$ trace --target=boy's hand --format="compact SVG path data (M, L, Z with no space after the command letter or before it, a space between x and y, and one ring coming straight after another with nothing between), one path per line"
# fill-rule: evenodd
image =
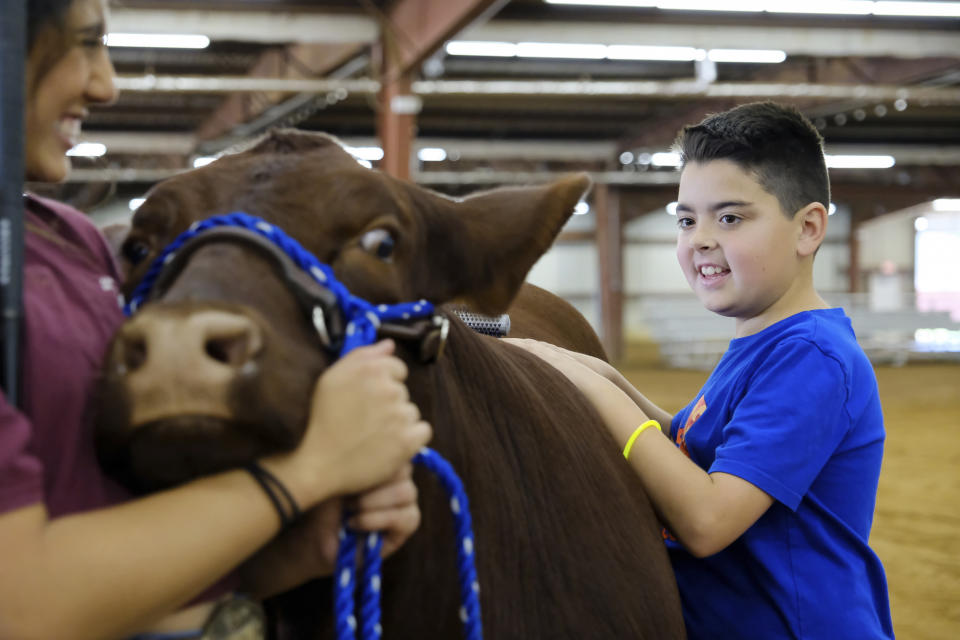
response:
M593 363L594 359L598 363L608 366L601 360L584 355L575 353L549 343L531 339L511 338L502 338L503 341L525 350L539 357L561 372L577 386L583 390L585 384L594 383L597 375L606 377L603 368Z

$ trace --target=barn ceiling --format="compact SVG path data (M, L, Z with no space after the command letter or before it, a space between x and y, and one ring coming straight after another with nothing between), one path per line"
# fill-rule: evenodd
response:
M443 148L447 159L414 162L413 179L453 192L577 168L591 170L599 181L652 190L675 183L676 172L650 162L655 153L668 150L679 126L741 102L766 98L795 103L821 128L830 154L891 154L896 165L882 170L833 170L834 185L851 184L863 192L895 194L907 204L932 194L957 195L960 175L960 18L705 11L549 4L543 0L476 2L490 8L452 39L458 41L561 43L568 54L574 44L595 44L588 54L610 56L592 59L448 55L442 47L419 64L412 90L419 99L415 148ZM212 42L197 50L111 46L122 92L115 105L95 109L85 128L84 140L105 144L107 153L94 159L77 158L76 183L113 183L134 190L193 164L196 159L237 148L271 126L284 125L331 132L354 146L375 146L382 49L401 49L418 35L390 21L398 2L367 0L233 0L228 2L125 0L113 13L111 32L206 34ZM706 53L737 49L784 51L785 59L778 63L616 60L619 45L686 47ZM400 0L408 5L431 6L424 0Z

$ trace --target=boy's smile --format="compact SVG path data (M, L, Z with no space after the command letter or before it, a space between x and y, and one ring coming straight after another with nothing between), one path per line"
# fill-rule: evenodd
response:
M798 311L809 302L804 294L808 269L803 267L809 257L802 241L804 227L801 216L785 216L777 198L762 187L754 176L727 159L703 163L691 162L684 167L679 187L677 256L681 267L690 285L706 308L716 313L737 319L737 336L748 335Z

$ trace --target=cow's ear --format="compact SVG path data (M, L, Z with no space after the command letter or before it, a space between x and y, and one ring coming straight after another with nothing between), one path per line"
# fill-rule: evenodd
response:
M427 278L438 286L430 297L439 302L457 300L484 314L500 314L508 308L534 263L547 251L581 199L591 186L587 174L574 174L547 185L501 188L471 196L463 200L448 203L443 212L427 224L429 258L431 273Z

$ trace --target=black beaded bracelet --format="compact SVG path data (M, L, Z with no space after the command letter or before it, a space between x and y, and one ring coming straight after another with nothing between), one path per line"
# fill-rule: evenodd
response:
M245 470L249 472L258 483L272 503L280 518L282 527L286 528L301 516L301 510L290 492L277 477L254 461L245 466Z

